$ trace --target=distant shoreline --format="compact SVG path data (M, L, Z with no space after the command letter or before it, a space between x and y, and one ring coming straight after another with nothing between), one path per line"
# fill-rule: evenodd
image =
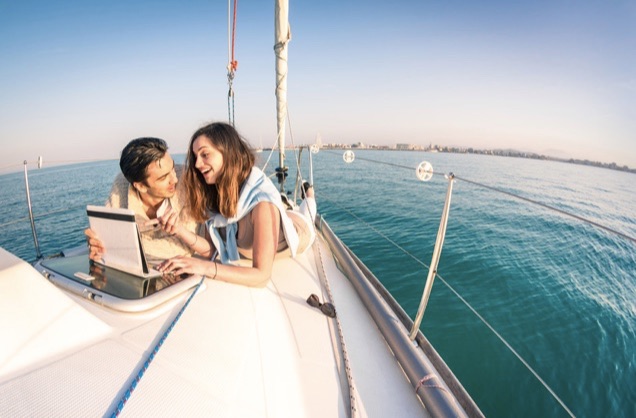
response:
M432 146L425 147L408 144L398 144L394 146L387 146L365 145L323 144L322 149L347 149L399 151L418 151L446 153L471 154L489 155L553 161L581 165L591 166L632 173L636 174L636 168L631 168L625 165L621 166L615 163L605 163L597 161L575 159L573 158L560 158L534 153L513 150L489 149L484 149L452 147Z

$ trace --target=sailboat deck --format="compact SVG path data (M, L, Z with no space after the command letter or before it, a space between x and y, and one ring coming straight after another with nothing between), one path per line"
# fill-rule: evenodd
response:
M364 416L423 416L425 411L355 291L341 273L323 242L317 239L316 249L294 259L276 259L272 279L266 287L258 289L208 280L191 301L154 358L123 409L122 416L349 416L349 392L335 322L305 302L313 292L324 302L326 293L317 269L323 269L329 281L345 337L345 343L356 391L357 409ZM24 334L24 338L0 359L0 416L33 416L106 415L113 411L150 354L185 302L187 293L150 311L135 313L117 312L56 288L23 261L21 270L31 270L24 286L40 288L41 298L32 307L31 315L45 319L55 332L40 334L38 328ZM0 283L13 286L24 280L24 274L10 275L4 268ZM24 304L34 293L24 292L13 304ZM7 306L9 292L2 292L0 306ZM51 300L56 300L57 314L52 315ZM30 353L38 353L38 360L29 362ZM28 327L27 321L18 322L19 326Z

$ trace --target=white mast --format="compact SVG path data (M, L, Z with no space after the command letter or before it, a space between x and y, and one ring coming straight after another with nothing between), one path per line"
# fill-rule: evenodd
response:
M277 129L279 153L279 181L284 180L285 172L284 158L285 146L285 122L287 114L287 78L288 66L287 59L288 51L287 47L288 43L291 39L291 35L288 18L288 0L275 0L275 44L274 48L276 57L276 82L277 114Z

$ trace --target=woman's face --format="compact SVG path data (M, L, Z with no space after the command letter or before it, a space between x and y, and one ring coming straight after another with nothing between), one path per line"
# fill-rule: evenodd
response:
M192 151L195 158L195 168L199 170L202 174L207 185L208 184L215 184L220 174L223 167L223 155L212 143L208 137L201 135L195 139L192 145Z

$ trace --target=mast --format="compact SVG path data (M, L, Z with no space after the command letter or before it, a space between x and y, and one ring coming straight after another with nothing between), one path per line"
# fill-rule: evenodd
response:
M276 93L277 125L277 134L279 153L279 166L276 171L281 190L282 192L284 188L284 181L287 174L287 167L285 167L285 122L287 115L287 81L288 63L287 59L288 51L288 43L291 39L291 35L288 18L288 0L275 0L275 43L274 47L276 59Z

